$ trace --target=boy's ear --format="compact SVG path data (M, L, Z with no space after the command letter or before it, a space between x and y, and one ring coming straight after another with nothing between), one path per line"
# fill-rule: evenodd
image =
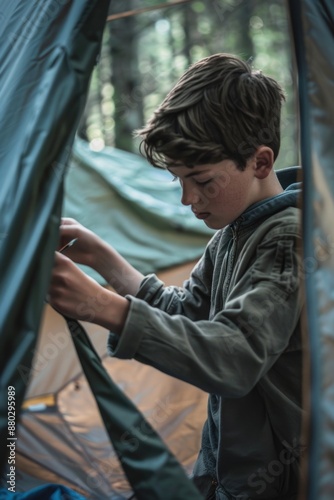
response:
M274 154L271 148L267 146L259 146L254 155L254 173L255 177L259 179L263 179L267 177L270 173L273 167L274 161Z

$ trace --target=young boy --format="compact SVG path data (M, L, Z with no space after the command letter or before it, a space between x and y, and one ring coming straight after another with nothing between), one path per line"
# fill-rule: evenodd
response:
M57 252L50 293L50 303L60 312L74 318L91 321L106 327L111 331L108 343L110 354L122 358L134 358L209 392L208 417L203 430L202 445L192 478L205 498L230 499L297 499L301 445L301 345L300 316L302 305L299 283L299 257L297 249L300 243L299 212L295 185L284 192L272 168L280 147L280 110L284 96L277 82L250 68L244 61L227 54L217 54L199 61L188 70L165 99L145 128L139 132L145 154L153 165L167 168L182 184L182 204L190 206L194 214L216 232L183 288L164 286L155 275L144 277L102 240L72 219L63 219L61 227L61 244L78 237L78 242L67 252L71 259ZM104 289L75 266L73 261L94 267L118 293Z

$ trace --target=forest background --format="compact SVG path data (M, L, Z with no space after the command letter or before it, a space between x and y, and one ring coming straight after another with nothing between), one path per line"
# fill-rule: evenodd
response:
M278 80L286 92L286 103L283 109L281 151L275 166L279 169L299 163L298 134L297 126L298 122L292 51L286 4L283 0L190 0L168 5L160 0L112 0L110 6L111 20L106 24L100 58L92 76L86 108L77 134L88 141L92 150L99 151L108 146L138 154L138 140L134 138L133 131L143 125L186 69L193 63L205 56L220 52L232 53L252 62L253 67L260 70ZM135 11L130 15L126 15L130 11Z

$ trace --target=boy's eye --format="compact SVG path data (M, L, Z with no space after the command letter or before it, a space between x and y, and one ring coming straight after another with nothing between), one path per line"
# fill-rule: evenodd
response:
M195 183L201 186L203 186L211 182L212 180L213 179L209 179L204 181L200 181L196 180L195 182L197 182Z

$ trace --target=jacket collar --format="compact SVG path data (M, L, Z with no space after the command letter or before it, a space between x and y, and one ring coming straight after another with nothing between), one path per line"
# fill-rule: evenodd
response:
M298 207L298 199L301 193L301 183L296 183L289 186L281 193L273 197L262 200L252 205L230 225L231 229L243 228L252 224L260 219L269 217L280 211L290 207Z

